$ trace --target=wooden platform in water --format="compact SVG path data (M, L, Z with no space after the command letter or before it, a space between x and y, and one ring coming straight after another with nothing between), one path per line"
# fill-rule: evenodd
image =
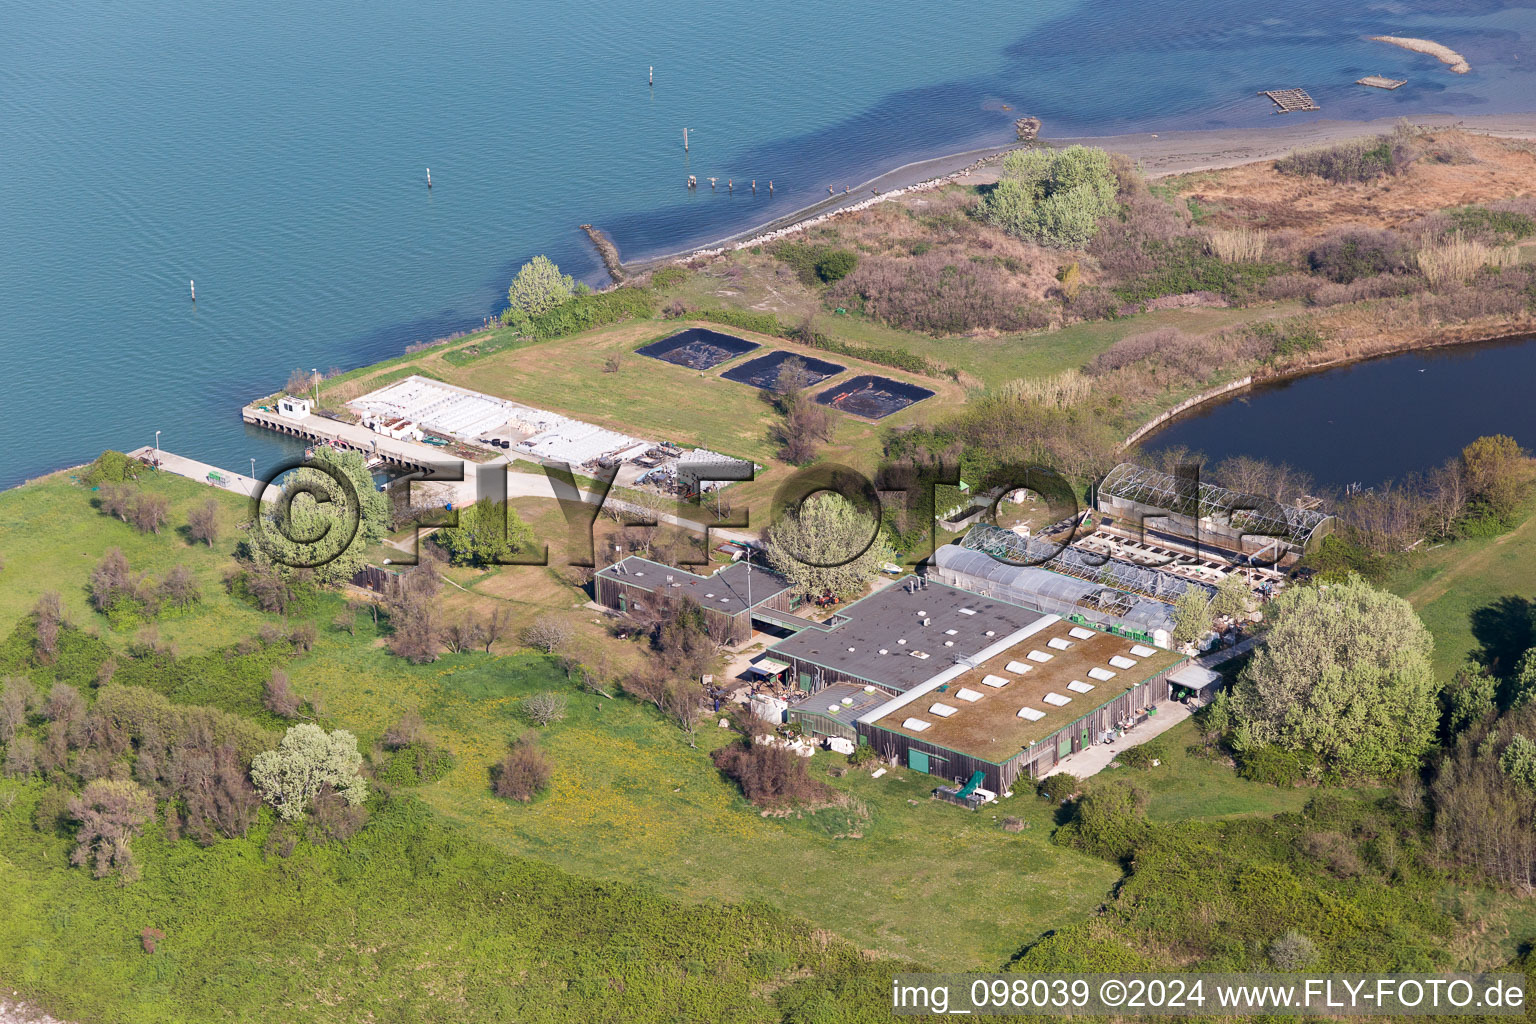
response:
M1279 113L1283 113L1320 110L1320 108L1305 90L1297 88L1293 89L1261 91L1257 95L1267 96L1276 104Z
M1370 75L1358 80L1355 84L1388 90L1394 90L1406 84L1406 80L1397 80L1378 75Z

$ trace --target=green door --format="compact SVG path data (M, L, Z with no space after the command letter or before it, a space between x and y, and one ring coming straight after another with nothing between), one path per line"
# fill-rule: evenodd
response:
M618 600L618 608L621 613L626 613L628 604L626 596L620 593Z
M909 769L926 774L929 770L929 757L927 753L916 749L909 749L908 754Z
M806 692L811 692L813 685L813 678L811 674L806 672L800 672L798 680L798 685L800 690Z
M1072 738L1070 732L1065 732L1061 734L1058 745L1058 753L1059 757L1064 757L1069 755L1072 751Z

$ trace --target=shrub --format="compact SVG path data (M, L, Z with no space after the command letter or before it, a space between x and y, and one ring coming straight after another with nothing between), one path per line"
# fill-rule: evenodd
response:
M935 251L916 258L874 257L864 260L852 274L828 292L828 299L858 308L868 316L897 327L940 335L950 335L978 329L1012 332L1043 328L1051 323L1052 308L1034 299L1022 280L996 263L962 260L947 251Z
M1291 268L1282 263L1266 262L1230 263L1211 253L1198 237L1184 236L1169 242L1148 242L1146 250L1153 261L1153 268L1117 287L1114 292L1126 303L1143 304L1163 296L1205 291L1216 293L1236 304L1252 300L1268 278L1288 273Z
M496 796L526 803L549 786L553 770L550 761L531 738L525 736L516 743L505 757L493 768L493 790Z
M1335 184L1362 183L1400 172L1411 163L1414 155L1408 146L1383 136L1373 140L1358 140L1324 148L1298 151L1276 161L1275 168L1281 174L1296 176L1314 175Z
M606 291L574 296L557 306L527 318L509 322L509 326L515 326L526 336L541 340L561 337L606 325L634 319L648 319L656 315L656 298L648 289L626 286ZM493 350L486 346L479 354L488 354Z
M1270 942L1267 951L1268 957L1278 971L1294 971L1303 969L1315 960L1317 952L1316 944L1306 936L1293 928Z
M809 777L804 760L783 746L766 743L730 744L716 750L711 755L717 769L739 785L745 798L755 806L773 809L796 805L826 804L834 797L834 791L825 784Z
M670 288L684 283L690 276L689 271L684 267L673 265L660 268L653 273L651 279L652 286L656 288Z
M1497 210L1482 206L1468 206L1448 211L1449 219L1457 231L1471 237L1497 242L1513 242L1536 234L1536 218L1524 213L1507 210Z
M1130 747L1117 756L1123 767L1139 770L1151 769L1153 760L1161 761L1166 759L1167 754L1162 744L1155 740L1136 746Z
M547 691L527 697L522 704L524 714L532 724L539 726L548 725L564 719L567 713L567 699L565 695L552 691Z
M86 469L82 475L82 480L93 486L99 486L105 484L119 484L136 479L143 468L141 463L121 452L112 450L102 452Z
M825 283L832 283L847 277L858 266L859 258L856 253L846 249L834 249L820 258L815 265L816 276Z
M141 833L145 825L154 820L155 800L140 786L131 780L97 779L88 784L81 796L69 801L68 814L81 823L76 838L77 845L71 856L71 863L77 866L91 865L97 879L116 873L123 884L139 878L139 870L129 845L131 838Z
M1308 253L1308 263L1311 269L1340 284L1347 284L1361 278L1404 271L1407 267L1408 250L1399 235L1389 230L1352 229L1330 234Z
M388 753L376 756L375 776L379 781L396 786L413 786L428 783L443 777L456 765L456 759L452 753L426 739L406 745L393 748Z
M1029 149L1012 152L1003 161L1003 177L984 197L979 211L984 220L1017 237L1027 238L1053 247L1079 247L1087 244L1096 233L1099 220L1117 210L1116 184L1108 155L1102 149L1074 146L1061 150Z
M1236 759L1238 774L1244 778L1282 788L1290 788L1306 776L1311 763L1310 756L1303 757L1303 752L1292 751L1273 745L1259 745L1239 752Z
M1081 783L1075 776L1063 772L1048 776L1040 781L1037 786L1038 795L1053 804L1060 804L1071 798L1079 790Z

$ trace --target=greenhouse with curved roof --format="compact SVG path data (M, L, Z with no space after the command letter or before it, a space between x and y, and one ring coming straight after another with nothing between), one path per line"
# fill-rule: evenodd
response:
M1332 531L1335 517L1321 508L1281 503L1260 495L1245 494L1192 478L1186 478L1128 463L1120 463L1097 485L1095 505L1108 525L1130 526L1136 530L1188 543L1212 546L1234 554L1256 555L1279 547L1277 562L1297 559L1313 544Z

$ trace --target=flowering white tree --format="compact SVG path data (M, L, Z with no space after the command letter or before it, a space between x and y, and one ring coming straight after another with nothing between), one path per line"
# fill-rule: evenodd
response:
M302 817L321 787L327 784L350 805L359 805L367 798L367 783L360 773L363 760L354 735L344 729L329 733L314 723L303 723L289 728L276 750L263 752L253 758L250 772L253 783L284 821L292 821Z

